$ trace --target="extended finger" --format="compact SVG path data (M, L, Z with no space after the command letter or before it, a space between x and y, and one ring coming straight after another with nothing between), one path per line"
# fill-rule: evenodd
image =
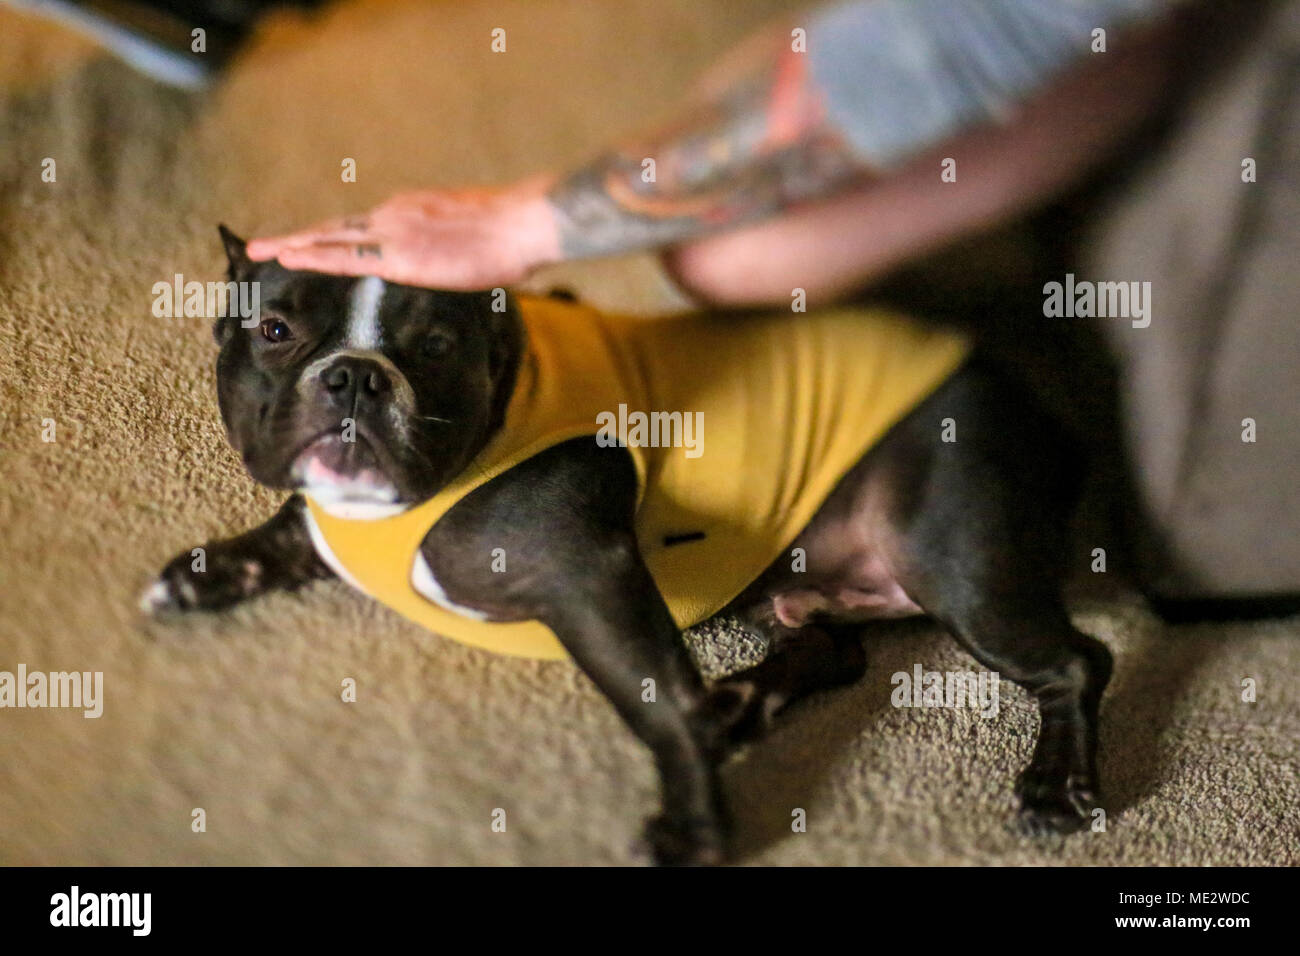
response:
M254 239L247 244L247 252L250 258L258 261L279 257L279 253L287 249L308 246L320 243L359 243L374 240L370 235L371 223L368 215L355 215L327 221L304 230L279 236Z
M396 274L391 264L384 261L383 245L377 242L357 242L327 241L282 249L276 257L285 268L349 275L375 275L383 278L395 280Z

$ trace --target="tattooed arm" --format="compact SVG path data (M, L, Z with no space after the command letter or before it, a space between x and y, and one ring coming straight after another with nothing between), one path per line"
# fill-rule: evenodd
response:
M756 36L710 75L679 122L642 142L609 152L552 188L563 255L576 258L688 243L666 256L671 271L700 298L737 305L787 300L792 284L841 291L870 273L934 242L1030 203L1074 178L1146 113L1162 75L1162 36L1141 31L1081 70L1071 67L1099 51L1095 29L1116 23L1138 27L1177 4L1162 0L1076 0L1068 4L1023 0L862 0L827 6L794 21L807 24L805 53L787 25ZM971 161L966 172L980 174L973 189L954 189L939 180L939 156L918 175L907 164L938 144ZM819 209L812 202L830 197L837 202ZM754 230L733 230L768 219Z
M562 254L566 258L582 258L664 246L770 216L798 202L832 194L867 170L827 118L820 90L810 77L807 54L794 48L790 30L783 26L755 36L711 72L676 122L654 135L608 152L557 183L547 195L556 212Z

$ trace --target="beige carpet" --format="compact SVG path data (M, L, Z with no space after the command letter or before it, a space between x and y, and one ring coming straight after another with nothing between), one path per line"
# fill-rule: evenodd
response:
M137 616L136 595L173 553L264 519L278 499L254 488L223 441L213 392L211 343L206 320L153 318L151 286L176 274L211 280L222 268L216 221L253 234L368 206L398 188L501 178L576 160L600 143L665 111L699 67L781 3L680 0L650 3L345 3L312 25L287 17L272 24L212 94L191 97L157 88L63 31L0 8L0 670L103 670L107 703L98 721L68 711L0 710L0 862L76 864L615 864L641 861L633 844L656 799L650 759L588 681L569 666L496 659L423 632L335 583L258 602L226 616L159 626ZM1035 844L1008 832L1012 777L1028 756L1036 718L1024 694L1008 689L998 720L949 711L890 708L890 674L913 667L964 668L972 663L930 624L905 624L872 641L867 679L798 708L778 732L726 771L746 861L771 864L1300 863L1300 622L1169 629L1120 593L1077 606L1079 624L1111 645L1119 662L1104 714L1102 767L1108 786L1108 830ZM647 309L671 303L671 294L646 260L569 269L570 283L595 301ZM713 673L756 650L718 628L693 640ZM488 31L507 28L507 54L489 53ZM359 183L340 183L342 158L357 160ZM340 683L351 676L359 686L356 704L341 702ZM1242 677L1258 681L1258 702L1240 701ZM807 833L789 832L794 808L807 810ZM40 181L43 158L56 159L57 183ZM191 832L193 808L206 810L207 832ZM56 442L40 441L45 418L56 420ZM494 808L506 810L506 832L490 828Z

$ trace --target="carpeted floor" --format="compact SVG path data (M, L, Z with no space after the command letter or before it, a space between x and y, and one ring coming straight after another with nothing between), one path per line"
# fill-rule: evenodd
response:
M213 349L206 320L153 318L151 286L174 275L215 280L222 266L217 221L249 235L366 207L399 188L501 178L571 161L666 109L700 66L782 3L678 0L658 3L494 2L343 4L312 24L288 16L271 23L218 89L198 96L159 89L65 32L0 7L0 670L103 670L106 701L100 720L55 710L0 710L0 862L66 864L613 864L643 861L635 839L656 798L650 759L589 682L569 666L494 658L421 631L334 582L231 612L163 626L139 618L137 593L174 552L261 521L277 498L252 486L222 438L212 384ZM1077 622L1115 650L1118 669L1104 708L1102 771L1107 784L1107 831L1036 843L1008 831L1013 776L1027 758L1037 718L1024 693L1005 687L1000 718L983 721L968 711L892 709L893 672L973 666L932 624L890 626L870 643L871 672L861 684L800 706L773 736L730 765L726 775L746 861L776 864L1295 864L1300 861L1300 621L1168 628L1117 589L1114 597L1077 604ZM673 304L672 293L646 259L570 268L561 279L596 302L646 310ZM712 674L757 652L716 624L691 638ZM489 52L489 30L507 28L507 54ZM340 182L342 158L357 160L358 183ZM807 833L790 832L793 809L807 810ZM1240 701L1244 677L1258 681L1258 701ZM357 680L357 703L341 702L341 681ZM43 158L56 159L57 182L41 181ZM493 809L506 810L506 832L491 829ZM206 833L190 829L197 807L206 810ZM55 420L56 441L41 441L43 419Z

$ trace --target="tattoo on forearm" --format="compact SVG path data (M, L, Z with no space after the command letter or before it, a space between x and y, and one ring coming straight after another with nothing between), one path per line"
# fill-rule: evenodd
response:
M757 60L751 57L740 76L728 80L720 92L704 97L684 119L645 142L611 151L555 185L549 196L559 222L564 254L571 258L610 254L667 245L762 218L797 203L823 197L866 172L825 118L818 91L807 74L805 55L788 50L788 39ZM653 177L642 163L654 159Z

